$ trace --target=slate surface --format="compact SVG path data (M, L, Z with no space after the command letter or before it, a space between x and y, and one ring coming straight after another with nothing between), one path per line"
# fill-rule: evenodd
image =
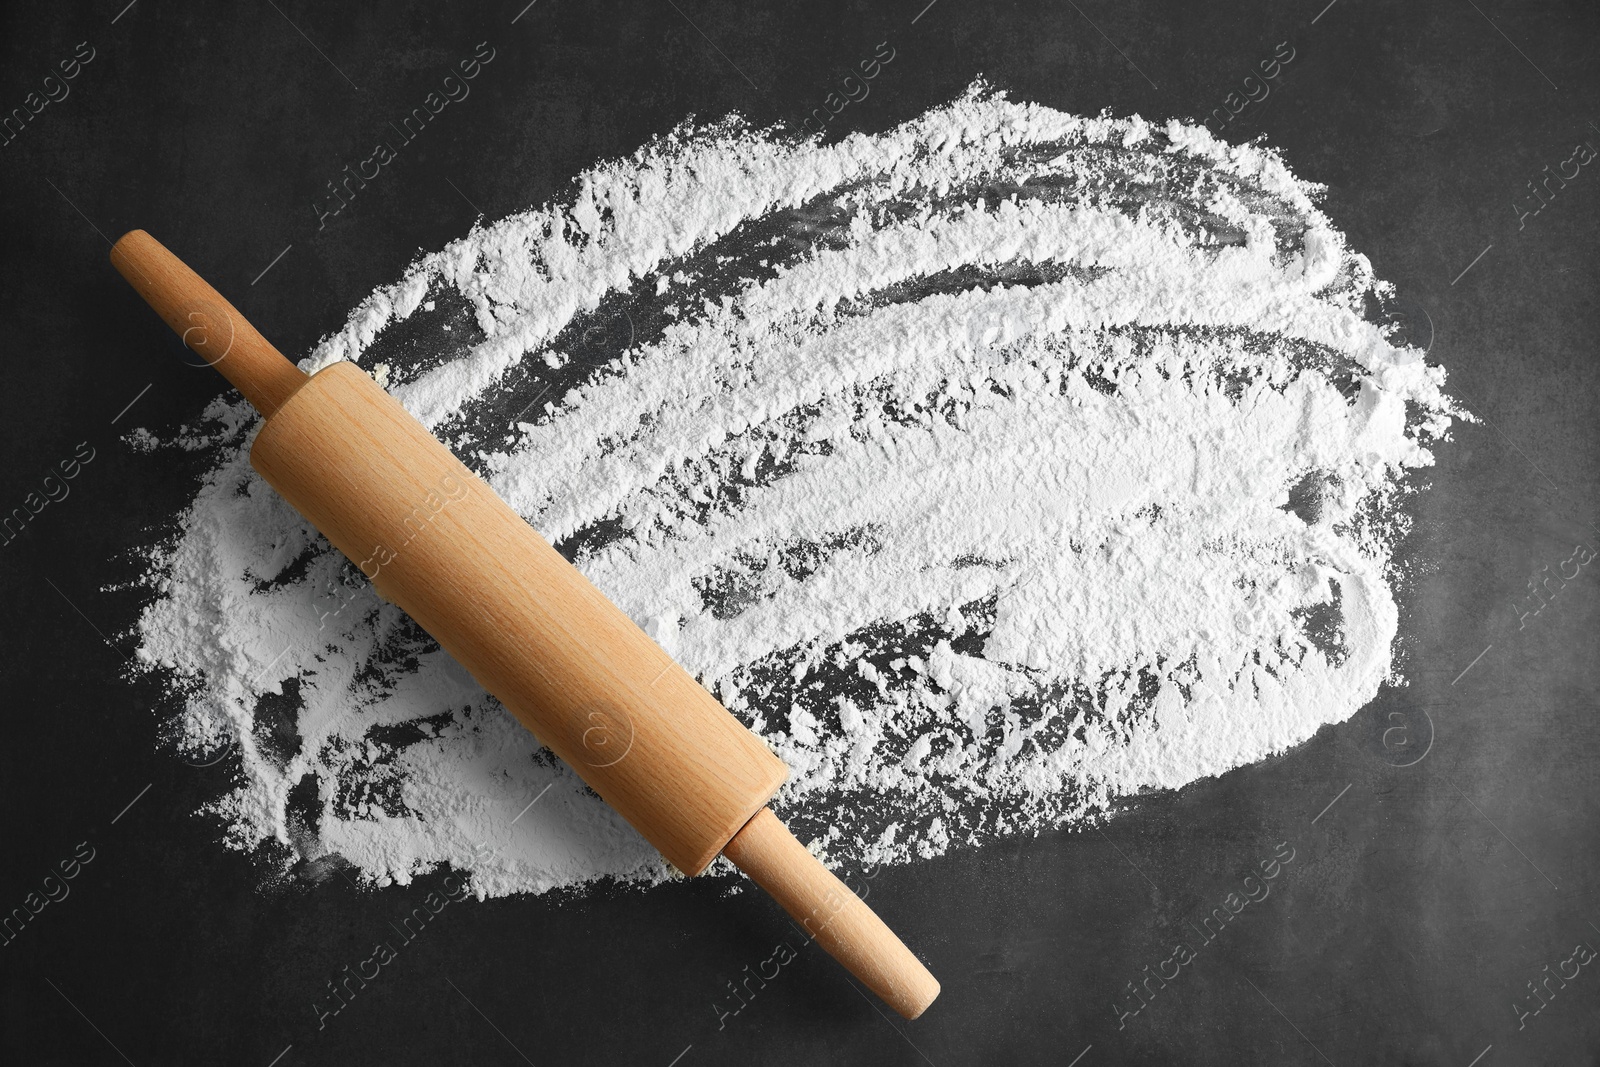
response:
M1599 965L1534 1000L1529 989L1586 943L1598 949L1596 577L1587 567L1538 616L1518 617L1530 580L1597 543L1596 225L1600 175L1586 167L1533 216L1528 184L1599 136L1600 7L1484 0L979 4L968 1L779 5L703 0L633 3L323 5L296 0L189 6L111 1L5 8L0 108L13 109L87 41L94 58L0 149L1 282L7 381L0 393L0 509L18 505L58 461L87 446L95 459L0 555L7 735L0 747L0 910L22 906L59 864L93 852L57 899L0 946L0 1059L18 1064L675 1063L1432 1064L1600 1063ZM1243 108L1228 135L1268 138L1300 174L1328 184L1326 210L1413 306L1416 329L1481 422L1460 428L1415 506L1414 574L1403 595L1408 686L1283 757L1141 803L1100 831L1054 834L882 872L873 900L944 981L944 997L915 1025L887 1018L812 948L718 1029L724 982L767 957L786 929L766 899L713 884L452 905L322 1029L311 1005L410 909L422 887L361 893L336 878L313 891L263 891L249 860L218 848L214 826L190 814L228 769L189 767L158 748L155 689L122 674L138 597L130 555L191 497L195 465L130 449L121 434L190 420L223 386L210 370L184 368L170 339L105 262L106 238L140 225L178 249L287 351L301 354L369 291L472 225L560 195L582 167L629 152L690 114L799 122L882 40L897 51L868 98L841 111L829 131L881 130L958 94L979 73L1016 96L1071 111L1202 117L1284 41L1296 51L1268 98ZM323 230L312 206L335 177L481 41L497 55L462 100ZM1191 931L1261 861L1293 849L1270 893L1209 942ZM1140 1011L1128 984L1161 967L1181 939L1196 957Z

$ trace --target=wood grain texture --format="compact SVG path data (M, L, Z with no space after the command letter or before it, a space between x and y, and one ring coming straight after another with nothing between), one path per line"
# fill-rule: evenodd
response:
M938 994L939 984L864 902L801 846L765 805L785 780L788 770L778 758L383 389L352 363L338 363L309 378L292 365L226 301L148 234L133 230L113 246L113 263L191 348L217 367L266 417L251 449L251 461L269 484L365 573L381 596L400 607L681 871L697 875L722 852L776 898L822 946L908 1019L917 1017Z
M723 854L775 899L810 936L903 1017L915 1020L940 993L940 983L864 901L810 853L769 809L763 808L726 846Z
M369 577L380 594L406 611L546 745L570 765L679 869L690 875L703 871L738 829L763 807L788 775L785 765L401 406L354 364L338 363L318 373L265 423L251 450L252 463L269 483Z
M274 347L221 295L153 237L141 230L132 230L117 241L111 251L111 263L190 348L221 372L263 416L270 416L309 379Z

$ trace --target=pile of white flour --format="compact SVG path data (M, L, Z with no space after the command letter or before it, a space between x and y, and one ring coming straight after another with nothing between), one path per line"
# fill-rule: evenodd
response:
M1389 295L1272 150L1224 145L1193 125L1079 117L1007 101L981 88L892 132L823 146L725 124L684 129L579 177L571 200L476 229L373 295L302 366L354 359L381 381L791 765L778 810L836 862L899 861L1082 820L1142 790L1177 787L1283 750L1361 709L1388 676L1398 614L1389 583L1405 518L1395 505L1451 422L1441 369L1391 342L1377 310ZM317 872L338 855L381 885L448 863L486 896L664 876L661 859L345 562L247 467L251 420L242 404L218 405L184 440L217 456L176 538L153 549L139 659L171 684L175 741L191 763L223 756L234 781L210 808L236 848L256 849L284 871Z

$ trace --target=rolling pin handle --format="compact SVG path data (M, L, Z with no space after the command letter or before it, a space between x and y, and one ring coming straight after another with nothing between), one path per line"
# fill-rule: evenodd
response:
M806 849L768 807L761 810L731 839L722 854L764 889L831 955L901 1015L909 1020L919 1017L940 993L939 982L865 902Z
M109 255L114 266L187 345L226 377L263 416L270 416L309 379L256 330L228 301L147 232L133 229L115 243Z

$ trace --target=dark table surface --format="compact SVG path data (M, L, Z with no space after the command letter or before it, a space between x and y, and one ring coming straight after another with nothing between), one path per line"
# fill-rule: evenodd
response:
M1529 986L1600 938L1596 574L1587 568L1537 617L1517 616L1530 579L1597 542L1597 171L1585 167L1536 215L1518 218L1530 183L1600 136L1600 6L1484 0L981 4L966 0L777 5L695 0L630 3L319 5L297 0L198 5L104 2L5 7L0 107L10 110L74 53L94 57L0 152L0 285L6 346L0 505L9 510L84 441L97 453L71 490L0 551L7 733L0 749L0 911L20 906L58 864L93 849L69 889L0 949L0 1060L26 1064L709 1063L1445 1064L1600 1063L1600 965L1585 966L1532 1016ZM705 883L457 905L321 1030L311 1004L428 887L264 889L252 860L219 847L217 825L192 813L228 769L188 767L159 746L160 691L124 670L140 596L135 555L192 496L196 467L129 447L124 432L191 421L224 384L210 370L184 368L159 323L106 264L107 238L144 226L178 250L290 353L302 354L371 290L472 225L564 194L571 176L697 114L797 124L876 43L897 51L867 99L838 115L828 132L879 131L956 96L979 74L1016 97L1078 112L1203 117L1282 41L1297 51L1274 91L1230 124L1231 139L1265 136L1301 175L1327 184L1326 211L1404 297L1478 423L1460 426L1414 506L1413 573L1402 591L1403 670L1411 683L1282 757L1146 799L1098 831L1054 833L881 872L873 901L944 981L944 995L918 1023L887 1017L812 947L720 1031L713 1004L744 965L767 955L781 921L766 898ZM466 100L322 231L311 206L392 115L426 94L446 67L486 40L498 55ZM1131 982L1280 842L1295 853L1266 903L1251 908L1137 1016L1118 1019Z

